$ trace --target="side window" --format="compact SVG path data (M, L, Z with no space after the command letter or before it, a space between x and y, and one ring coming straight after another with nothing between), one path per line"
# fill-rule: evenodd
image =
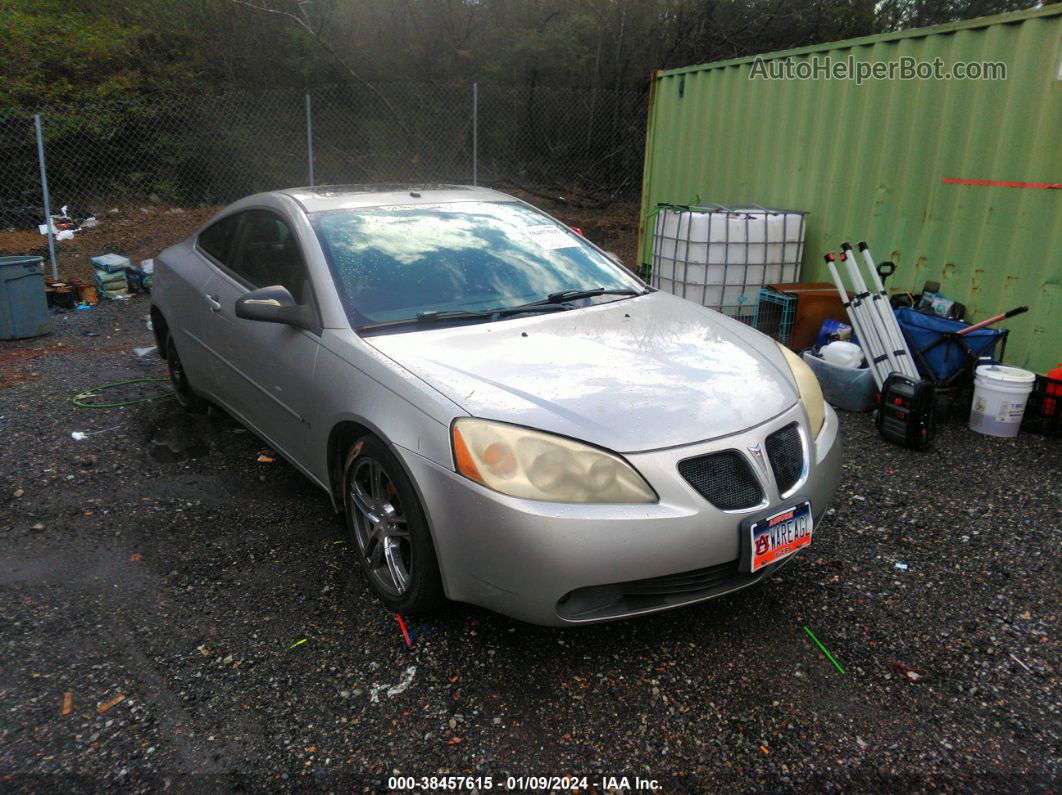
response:
M200 233L197 242L198 247L221 264L227 264L232 253L235 235L242 214L237 213L222 219L212 225Z
M242 214L243 222L235 255L227 265L232 271L255 287L281 285L287 288L297 303L302 303L307 289L308 274L296 239L287 224L280 216L265 210L249 210Z

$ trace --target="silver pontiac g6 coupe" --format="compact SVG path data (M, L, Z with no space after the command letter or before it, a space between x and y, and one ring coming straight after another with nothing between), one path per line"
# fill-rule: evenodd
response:
M153 325L180 403L192 412L214 403L259 435L328 494L344 515L364 579L389 610L425 612L448 596L542 625L572 625L650 613L708 599L753 584L774 572L810 543L838 483L841 455L837 421L809 369L790 351L734 319L650 288L577 233L524 202L491 190L455 186L407 187L294 189L253 195L224 209L192 237L158 255L153 292Z

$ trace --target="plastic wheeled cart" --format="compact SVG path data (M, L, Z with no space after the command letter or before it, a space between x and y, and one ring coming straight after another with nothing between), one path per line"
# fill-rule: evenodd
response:
M938 391L963 386L972 380L975 367L982 358L989 358L1001 362L1004 357L1008 333L1006 329L983 328L960 335L970 324L923 313L912 309L902 308L895 310L895 315L921 375L932 382Z

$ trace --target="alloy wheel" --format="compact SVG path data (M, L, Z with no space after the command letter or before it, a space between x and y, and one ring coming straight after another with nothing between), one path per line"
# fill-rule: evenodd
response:
M368 575L380 589L394 597L402 597L410 587L412 560L410 534L395 484L381 463L367 455L356 461L352 468L348 483L348 496L356 511L354 517L355 536Z

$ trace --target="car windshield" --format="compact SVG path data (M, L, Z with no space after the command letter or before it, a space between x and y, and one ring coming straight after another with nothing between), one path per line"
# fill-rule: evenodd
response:
M353 326L417 319L426 313L501 310L546 299L561 292L588 290L645 290L643 285L579 236L532 207L518 202L470 202L375 207L314 213L310 218ZM620 300L614 294L606 300Z

